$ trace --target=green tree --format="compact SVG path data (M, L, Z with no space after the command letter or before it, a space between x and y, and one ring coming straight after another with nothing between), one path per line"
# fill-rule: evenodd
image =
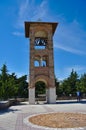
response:
M86 74L85 72L82 76L81 74L81 76L78 86L77 84L77 89L81 91L82 93L86 93Z
M56 77L55 76L55 81L56 93L57 96L61 96L63 92L63 88L61 87L60 83Z
M27 78L27 76L25 75L17 79L18 91L18 97L28 97L28 83L26 82Z
M63 82L61 86L63 89L63 95L66 96L64 95L68 96L69 96L69 95L71 92L71 88L69 79L65 79L64 81L63 79Z
M7 66L4 64L1 69L0 78L0 99L6 99L16 97L20 96L18 97L27 97L28 95L28 84L26 80L27 80L27 76L26 75L19 78L16 78L18 77L14 74L16 73L8 74Z
M17 96L18 90L17 82L17 78L15 74L16 73L13 73L9 75L7 87L9 88L7 88L8 90L7 92L8 98L12 98Z
M3 99L7 98L6 91L7 93L7 86L8 76L8 72L7 67L4 63L1 69L1 73L0 78L1 85L0 83L1 87L0 86L1 90L1 98L5 98Z
M69 76L69 77L63 80L60 86L61 89L64 95L65 94L67 96L70 94L75 95L77 90L77 86L78 78L79 77L76 71L72 70L72 71Z
M76 71L72 70L72 71L69 77L68 78L68 84L71 90L71 92L74 96L76 94L77 88L77 84L79 76L78 75Z
M38 96L38 94L45 94L46 92L46 86L44 82L40 81L38 81L35 85L35 94L37 98Z

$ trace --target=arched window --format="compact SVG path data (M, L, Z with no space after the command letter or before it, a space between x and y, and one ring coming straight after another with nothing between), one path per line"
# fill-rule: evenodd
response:
M42 58L42 66L44 67L48 66L48 56L46 55L45 54Z
M36 55L34 61L34 67L39 67L40 65L40 60L42 58L38 55Z
M41 66L40 65L38 60L35 60L34 62L34 66L37 67Z
M34 45L36 50L37 49L45 49L47 46L47 39L42 37L36 37L35 40Z
M45 49L47 45L47 33L46 32L42 30L43 31L37 31L35 34L34 48L37 49Z
M44 55L45 56L41 57L38 55L36 56L35 57L34 62L34 66L37 67L47 67L48 65L48 56Z

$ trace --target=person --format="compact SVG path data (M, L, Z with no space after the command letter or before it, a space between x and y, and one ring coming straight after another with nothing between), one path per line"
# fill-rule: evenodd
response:
M81 92L79 91L77 91L77 101L80 101L81 97Z

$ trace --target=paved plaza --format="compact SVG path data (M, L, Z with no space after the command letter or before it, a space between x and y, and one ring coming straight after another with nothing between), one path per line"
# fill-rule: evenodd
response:
M57 104L43 104L29 105L28 102L22 102L20 105L12 106L5 110L0 111L0 130L54 130L55 129L54 128L35 127L34 125L30 125L25 123L26 118L32 115L37 114L43 113L54 112L76 112L85 113L86 115L86 101L76 102L78 101L58 101ZM86 126L85 128L74 128L70 129L65 128L65 129L60 128L56 128L55 130L86 130Z

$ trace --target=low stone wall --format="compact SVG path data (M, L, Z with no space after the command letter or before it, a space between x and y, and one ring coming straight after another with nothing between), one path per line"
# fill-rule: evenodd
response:
M28 99L26 98L15 98L17 99L12 98L14 99L10 99L7 101L0 101L0 110L6 109L7 108L13 105L16 105L20 103L21 102L28 101Z
M14 99L10 99L7 101L0 101L0 110L6 109L7 108L11 106L16 104L16 100Z
M0 101L0 110L5 109L9 107L9 101Z
M17 103L16 99L9 99L9 106L16 105L16 101Z
M16 100L19 102L29 101L28 100L28 98L17 98Z

